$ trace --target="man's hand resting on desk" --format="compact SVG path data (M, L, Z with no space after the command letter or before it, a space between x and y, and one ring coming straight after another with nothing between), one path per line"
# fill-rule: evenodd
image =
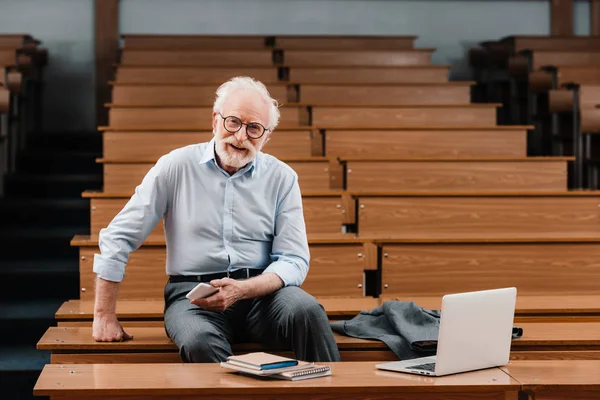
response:
M93 322L93 337L96 341L103 342L110 342L130 340L134 337L125 332L122 327L115 314L95 314Z
M203 309L218 312L223 312L232 305L243 298L246 292L247 281L240 281L229 278L224 278L211 281L210 285L214 287L220 288L220 290L214 294L208 297L194 300L191 303Z

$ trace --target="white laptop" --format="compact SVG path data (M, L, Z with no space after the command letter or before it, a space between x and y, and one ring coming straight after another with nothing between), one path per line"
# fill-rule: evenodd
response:
M494 367L507 364L509 360L512 336L517 290L513 287L509 288L445 295L442 301L441 314L436 356L426 357L409 360L386 363L375 365L378 369L424 375L439 376Z

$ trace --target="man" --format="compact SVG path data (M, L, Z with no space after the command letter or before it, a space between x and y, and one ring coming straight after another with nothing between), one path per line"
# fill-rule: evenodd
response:
M130 253L139 247L160 219L164 217L169 281L165 287L165 329L178 348L184 362L221 362L232 354L230 343L248 341L294 349L297 358L309 361L339 361L339 353L325 312L315 299L299 288L308 273L309 254L297 175L292 169L272 156L260 152L280 120L278 106L263 84L247 77L236 77L219 87L213 109L212 122L214 137L210 142L183 147L163 156L145 177L126 206L100 234L100 254L95 254L94 271L97 275L93 336L98 341L116 341L132 339L121 327L115 313L118 288ZM185 296L199 282L206 282L219 289L215 295L190 302Z

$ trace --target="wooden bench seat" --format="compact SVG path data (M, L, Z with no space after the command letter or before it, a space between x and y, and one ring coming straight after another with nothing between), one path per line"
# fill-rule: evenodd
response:
M550 240L534 239L529 241L507 240L487 241L483 239L468 241L460 240L446 241L436 240L416 242L409 239L403 242L396 240L378 242L382 251L381 274L382 295L386 298L416 296L441 296L448 293L480 290L484 288L507 287L516 286L520 296L543 296L534 307L556 307L555 315L561 314L559 310L564 304L565 310L570 308L571 295L576 297L575 303L589 309L591 316L598 321L599 314L594 310L600 308L600 288L597 283L600 278L600 269L596 256L600 250L600 239L593 240L575 239ZM519 237L519 230L513 229L514 236ZM480 211L472 210L474 214Z
M298 175L299 184L302 191L322 191L343 189L343 168L337 161L322 157L288 158L284 154L279 158L292 168ZM142 160L124 159L98 159L97 161L103 164L104 180L104 191L111 193L133 193L134 189L141 183L143 178L156 161L151 159ZM294 146L293 137L290 137L286 142ZM266 147L264 151L270 151Z
M160 297L156 299L144 300L118 299L116 313L120 321L127 326L163 326L164 308L164 300ZM330 320L338 320L349 319L355 316L363 310L371 310L381 305L382 300L378 298L360 296L362 297L317 297L318 301L324 308ZM88 300L71 300L64 302L56 312L55 317L58 322L58 326L90 326L93 319L94 299ZM435 304L439 309L440 298L425 298L425 304Z
M142 65L155 66L176 66L180 67L184 66L237 67L268 67L274 65L273 52L270 50L241 50L219 49L195 50L161 49L162 50L124 49L121 54L120 63L124 65L138 66Z
M387 82L382 84L364 84L360 83L348 84L299 84L298 101L305 104L319 104L323 105L344 103L360 105L376 104L381 105L401 105L408 104L412 105L427 104L466 104L470 102L470 87L473 82L458 82L427 84L391 84Z
M597 205L600 198L599 192L559 192L552 193L502 193L494 194L490 192L463 194L436 193L420 194L395 194L390 192L388 195L363 193L358 197L358 232L361 237L400 239L507 239L600 238L600 210Z
M515 323L530 322L600 322L600 294L580 295L581 294L530 295L518 293L515 314ZM412 301L422 307L440 310L443 295L419 295L411 296L401 293L395 296L387 293L392 293L395 289L393 284L380 298L368 297L334 298L328 297L317 297L318 301L322 304L330 320L350 319L357 315L363 310L372 310L387 301L395 300L406 301ZM119 320L126 326L163 326L164 310L164 303L163 298L152 300L133 300L119 299L116 310ZM56 312L55 317L59 326L91 326L93 318L94 299L87 300L71 300L64 302ZM397 252L392 248L387 248L390 259L389 263L393 263L397 258Z
M278 49L291 50L399 50L412 49L416 36L378 36L342 35L283 35L273 37L273 47Z
M10 48L0 48L0 66L6 67L7 66L12 66L17 68L20 70L25 70L29 68L32 64L32 60L30 56L24 53L23 51Z
M458 126L488 127L496 125L496 104L432 105L415 106L407 105L393 107L389 106L363 105L330 105L326 106L316 105L312 106L311 119L312 125L322 128L383 128L414 127L422 125L439 127Z
M342 236L342 224L350 224L355 222L353 208L355 202L348 202L339 192L333 191L323 192L303 192L303 208L306 225L307 234L326 234L332 236ZM82 197L90 198L91 216L91 228L92 234L97 234L99 230L107 226L114 217L125 205L133 193L129 192L116 193L96 192L85 192ZM150 235L150 239L163 238L163 225L161 221Z
M213 104L218 84L193 84L189 83L171 84L156 83L149 81L140 83L130 84L112 83L112 104L121 105L163 106L180 105L194 105L205 106ZM297 102L297 94L296 87L279 84L269 84L268 88L270 95L280 103L285 104L292 102Z
M578 90L574 90L572 87L576 85L570 85L554 90L550 90L548 93L548 107L551 112L572 112L576 103L579 108L595 108L597 104L600 104L600 82L595 84L576 84Z
M135 105L127 106L107 105L109 109L109 121L111 129L133 129L137 130L160 129L209 130L212 125L212 105L208 106L179 105L175 106L141 106ZM290 126L297 127L303 125L309 125L309 114L306 106L298 105L285 105L280 108L280 123L282 127Z
M393 50L347 50L284 50L275 52L275 56L280 58L278 65L288 66L292 68L302 66L320 67L347 66L358 66L362 67L369 66L418 66L431 64L431 56L434 51L433 49L415 49Z
M127 159L141 161L156 160L163 155L178 148L193 144L201 143L210 141L214 136L211 130L200 131L154 130L137 131L103 130L103 157L108 160ZM263 152L270 154L281 159L289 159L315 157L323 157L323 139L320 133L308 127L303 129L293 129L277 128L263 148Z
M345 238L311 239L309 236L309 246L311 254L310 270L302 287L314 296L325 297L360 297L365 295L365 271L376 271L378 267L377 247L369 241L361 241L351 237ZM120 286L119 299L162 299L164 286L167 280L165 269L166 255L164 238L155 239L151 237L137 250L131 253L126 269L127 276ZM94 283L96 276L93 270L94 254L99 253L97 236L89 237L76 236L70 245L79 246L80 270L81 300L94 300Z
M539 93L544 93L552 89L557 89L566 84L572 83L597 85L600 84L600 66L549 66L537 71L530 72L528 76L528 86L531 91Z
M452 127L453 126L437 127L422 126L418 128L382 128L378 129L334 128L322 129L325 139L325 156L330 157L351 157L378 158L382 157L413 158L434 158L493 157L526 157L527 127L519 126L495 126L474 128L466 126Z
M111 343L97 342L92 338L92 327L50 327L38 343L37 349L52 351L51 363L87 363L110 362L116 363L153 362L180 362L176 347L166 335L164 327L129 327L127 332L135 337L131 341ZM570 323L541 322L518 324L523 330L523 337L512 341L511 352L511 359L600 359L600 322ZM381 341L354 338L334 333L343 361L380 361L398 359ZM269 349L257 343L235 344L232 349L236 354L251 351L265 351L276 352L282 349ZM153 360L148 360L138 353L153 353Z
M600 50L591 51L589 50L540 50L530 51L526 50L514 56L509 59L508 69L510 73L516 76L520 76L527 75L529 72L539 70L544 67L549 66L561 67L564 66L596 66L600 65Z
M542 191L559 191L567 189L567 164L572 158L549 157L509 158L419 159L414 160L406 159L382 158L340 157L341 161L345 164L346 178L346 191L379 191L394 190L411 192L450 191L456 192L507 191L537 192Z
M151 50L162 50L166 49L181 50L189 50L208 49L217 50L221 49L236 50L265 50L268 46L268 37L263 35L181 35L147 34L125 34L121 35L122 41L122 47L126 49Z
M149 399L218 398L223 400L268 398L273 399L285 398L291 400L343 398L349 400L367 399L434 400L452 400L468 398L474 400L516 400L520 386L515 380L498 368L437 378L409 376L387 371L380 371L375 368L376 362L343 362L332 364L332 377L296 382L274 379L258 379L229 372L215 364L150 364L122 365L114 364L76 365L72 364L58 365L46 365L34 389L34 395L65 399L93 398L112 399Z
M245 75L250 76L266 84L274 83L278 81L278 69L274 67L218 67L220 68L196 66L198 67L170 66L159 67L157 66L135 66L119 65L116 69L115 76L116 82L123 83L137 83L150 82L168 84L220 84L235 76L241 76Z
M448 82L448 72L450 67L446 65L423 65L421 66L403 66L381 67L377 66L363 67L352 66L350 67L339 66L335 67L303 67L295 66L291 68L286 67L281 69L285 81L301 84L338 83L388 83L392 84L397 83L441 83Z

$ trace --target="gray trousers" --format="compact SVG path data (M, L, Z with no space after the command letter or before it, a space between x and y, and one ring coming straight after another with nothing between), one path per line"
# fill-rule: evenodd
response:
M239 301L223 312L215 312L204 310L192 304L185 296L197 283L191 282L166 283L165 290L165 311L164 316L166 333L177 346L183 362L223 362L232 354L231 343L254 342L273 348L294 350L297 359L308 361L340 361L340 355L325 311L315 298L298 287L285 287L267 296L261 298Z

